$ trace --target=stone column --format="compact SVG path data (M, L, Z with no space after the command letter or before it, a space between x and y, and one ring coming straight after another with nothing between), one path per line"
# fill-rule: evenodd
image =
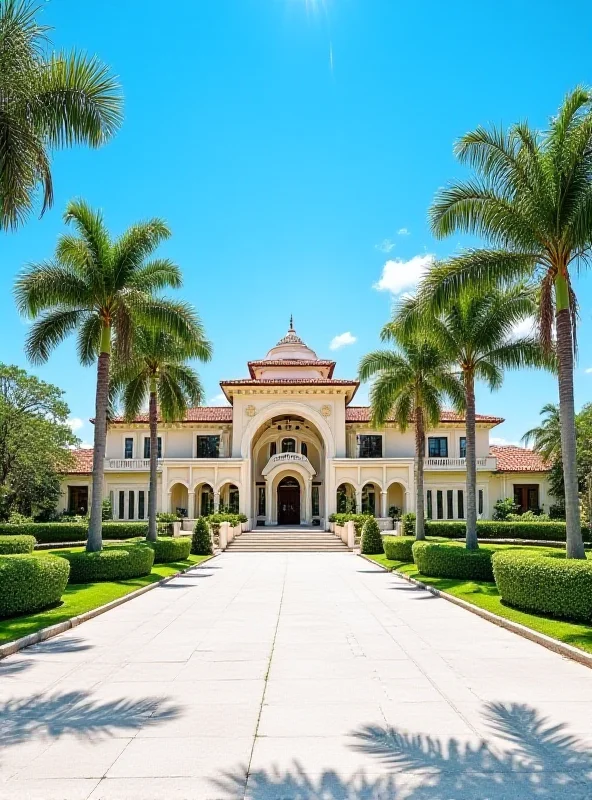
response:
M188 492L188 508L187 510L189 519L195 519L195 491L191 492Z
M307 501L306 514L307 518L306 520L307 524L312 525L313 516L312 511L312 498L313 480L311 475L307 482L307 488L308 494Z
M218 513L219 512L220 500L220 492L218 492L214 491L214 513Z
M380 516L385 519L388 515L388 490L381 490L381 501Z
M362 489L360 488L356 490L356 513L358 514L362 513Z
M266 526L272 525L272 495L270 483L266 475L265 480L265 489L266 501L265 505L266 511Z
M173 513L172 502L172 492L169 491L167 494L167 508L169 513Z

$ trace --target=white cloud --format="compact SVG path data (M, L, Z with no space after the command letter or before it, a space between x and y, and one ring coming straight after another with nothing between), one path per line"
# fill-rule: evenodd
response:
M66 424L70 427L74 434L84 426L84 422L81 418L73 417L68 419Z
M353 336L349 331L342 334L335 336L331 341L329 348L331 350L336 350L342 347L354 344L357 340L357 337Z
M213 397L208 401L209 405L214 405L212 406L221 405L228 405L227 397L223 393L219 393Z
M403 227L404 228L400 228L397 232L397 235L404 236L406 236L410 234L410 232L407 228Z
M81 443L77 445L73 445L69 446L69 449L73 450L78 449L91 449L91 451L94 447L93 443L82 441Z
M512 338L516 339L518 338L532 336L535 331L536 320L534 316L529 316L513 326Z
M395 247L397 245L389 238L385 238L380 244L375 245L375 249L380 250L378 251L389 254Z
M592 368L587 368L585 371L586 374L592 374Z
M417 255L406 261L399 259L388 260L384 265L381 277L378 282L372 286L379 291L388 291L397 296L406 290L415 288L428 270L434 262L435 258L434 254L426 254L424 255Z
M518 446L524 447L524 445L518 442L508 440L502 437L497 437L493 436L489 438L490 445L505 446Z

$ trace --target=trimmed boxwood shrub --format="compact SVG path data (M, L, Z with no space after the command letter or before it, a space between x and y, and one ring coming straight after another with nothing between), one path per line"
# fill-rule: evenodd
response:
M361 553L371 555L380 554L384 553L382 538L379 527L375 519L371 516L363 525L361 537Z
M212 538L209 525L206 519L202 517L197 519L194 529L191 545L191 553L198 555L209 555L213 554Z
M499 521L480 520L477 523L477 533L479 539L510 539L556 541L566 541L566 523L561 521L539 522ZM431 521L426 521L426 530L431 535L449 538L464 538L466 534L466 524L462 521ZM590 541L590 531L586 528L581 528L585 540Z
M155 552L154 563L166 563L186 560L189 556L191 548L191 538L187 536L159 539L155 542L146 542Z
M52 556L40 557L32 555L8 555L0 557L0 617L9 617L39 610L55 604L59 601L66 587L70 570L69 564L63 559Z
M340 513L333 515L335 524L343 527L347 521L354 521L355 532L357 537L361 537L364 524L370 519L374 519L373 515L367 514L343 513Z
M415 536L390 536L383 538L383 544L386 557L390 560L411 563L413 562L412 546L415 541Z
M19 554L29 554L33 552L37 540L32 536L22 535L17 536L0 536L0 555Z
M59 553L60 557L66 559L70 564L70 574L69 583L83 583L122 580L148 575L153 567L155 552L147 543L136 543L127 545L123 544L105 548L101 551L92 553L83 552L71 553Z
M0 535L12 536L17 535L27 535L34 536L38 543L46 544L55 543L66 543L78 541L86 541L88 532L88 523L29 523L27 524L0 524ZM107 522L102 525L103 539L127 539L147 534L147 522Z
M493 570L496 584L503 601L522 610L534 612L570 620L592 622L592 560L566 559L564 554L545 551L539 553L525 550L503 550L496 553L493 559Z
M482 546L477 551L468 551L462 544L446 543L436 543L424 541L419 541L412 545L413 559L420 573L429 577L454 578L474 580L494 581L491 561L494 550L490 547Z
M404 536L415 536L416 514L413 512L409 512L402 515L401 520L402 531ZM426 529L427 527L427 520L426 522Z

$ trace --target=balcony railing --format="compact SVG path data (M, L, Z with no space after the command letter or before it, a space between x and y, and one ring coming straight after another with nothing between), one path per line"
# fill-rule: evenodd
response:
M105 459L105 469L112 470L137 471L148 471L150 467L150 459ZM158 463L159 470L162 466L161 459Z
M466 469L466 458L444 458L426 457L424 463L425 469L462 470ZM497 467L497 458L491 457L481 457L476 459L476 463L477 469L491 470L495 471Z

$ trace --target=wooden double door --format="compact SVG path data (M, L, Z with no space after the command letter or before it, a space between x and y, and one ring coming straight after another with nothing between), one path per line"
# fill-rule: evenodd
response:
M278 525L300 525L300 486L296 479L288 477L282 480L278 486L277 493L277 519Z

